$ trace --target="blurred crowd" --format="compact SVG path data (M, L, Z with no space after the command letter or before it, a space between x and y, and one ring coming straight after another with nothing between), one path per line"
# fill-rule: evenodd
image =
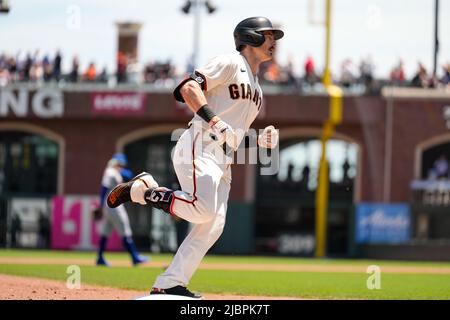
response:
M377 79L374 75L375 66L370 56L364 58L357 64L350 59L345 59L340 66L340 72L335 74L331 70L331 78L333 83L339 85L344 88L351 88L357 86L364 87L366 92L378 92L381 87L387 85L423 88L450 88L450 63L442 65L441 72L438 72L436 76L428 72L423 64L419 62L414 76L408 79L405 74L404 65L402 59L392 68L389 76L383 79ZM269 84L292 85L305 89L312 88L322 81L322 72L317 69L313 57L309 55L305 60L303 66L303 74L299 75L294 72L293 62L290 58L284 66L274 61L264 64L260 71L260 78L263 83Z
M56 82L77 83L82 82L109 83L154 84L160 87L172 88L188 71L177 72L175 67L170 60L164 61L148 62L144 65L120 52L117 54L116 65L116 70L109 70L105 67L100 68L93 62L88 63L85 68L81 68L78 56L72 56L69 70L63 70L62 65L63 57L59 50L52 55L46 54L42 56L38 50L33 54L29 53L13 55L4 53L0 54L0 86L4 86L10 83L21 82ZM427 70L423 64L419 62L414 76L409 78L405 74L403 61L399 60L392 68L390 74L383 79L376 79L374 75L375 65L370 56L361 59L358 64L350 59L346 59L342 62L338 73L331 72L332 82L344 88L362 87L367 92L378 92L381 87L387 85L405 86L423 88L450 87L450 63L444 64L435 76ZM313 57L309 54L304 61L301 70L295 68L293 59L289 58L283 64L276 60L263 64L260 70L259 79L262 84L289 87L302 91L312 91L321 82L322 71L317 68Z
M145 66L119 52L117 56L117 66L115 71L110 71L105 67L99 68L94 62L90 62L85 68L81 68L79 57L77 55L73 56L68 70L63 70L63 56L59 50L53 55L46 54L42 56L38 49L34 54L28 53L24 55L20 53L13 55L2 53L0 55L0 86L4 86L11 83L24 82L41 83L50 82L81 83L79 82L94 83L129 83L133 84L152 83L169 87L174 85L175 81L175 68L170 61L160 62L148 62Z

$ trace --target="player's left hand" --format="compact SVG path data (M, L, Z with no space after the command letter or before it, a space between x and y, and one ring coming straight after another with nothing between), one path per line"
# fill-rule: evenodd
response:
M259 135L258 140L258 145L263 148L273 149L277 146L279 138L278 129L277 131L273 125L267 127L263 130L262 134Z

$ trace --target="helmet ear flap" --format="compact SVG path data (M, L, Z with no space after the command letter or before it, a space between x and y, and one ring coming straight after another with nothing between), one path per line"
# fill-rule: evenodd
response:
M255 37L253 42L254 42L255 45L253 46L257 47L261 46L265 41L265 35L257 31L254 31L252 32L254 36Z
M265 35L254 30L250 30L246 29L248 30L239 30L237 33L236 31L235 36L236 48L239 52L242 45L249 45L254 47L258 47L262 45L264 43L265 39Z

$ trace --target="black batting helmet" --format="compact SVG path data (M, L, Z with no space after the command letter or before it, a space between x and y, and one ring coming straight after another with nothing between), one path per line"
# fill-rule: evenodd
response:
M255 47L259 47L264 43L265 39L264 35L261 33L264 31L273 31L275 40L281 39L284 35L283 31L279 29L275 29L269 19L262 17L252 17L244 20L239 23L236 27L234 31L234 38L237 51L241 51L243 45L249 45Z

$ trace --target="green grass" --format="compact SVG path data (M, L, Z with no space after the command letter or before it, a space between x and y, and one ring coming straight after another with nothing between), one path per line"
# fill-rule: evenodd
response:
M5 258L9 257L14 258L35 258L68 259L82 259L91 260L95 259L96 254L92 251L70 251L48 250L28 250L4 249L0 249L0 258ZM105 256L114 260L130 260L129 254L122 252L107 252ZM171 254L161 254L155 255L151 254L152 261L170 261L173 255Z
M261 264L274 265L278 264L293 265L315 265L328 266L338 265L367 266L371 265L386 266L390 266L431 267L445 267L450 268L450 262L439 262L407 261L378 260L348 259L320 259L306 258L284 257L239 256L207 255L202 261L206 263L219 263L224 264L229 263L236 264L240 263L245 264ZM95 252L65 251L51 250L20 250L0 249L0 257L45 258L82 259L93 260L95 257ZM157 262L170 262L174 254L163 254L143 253L151 256L152 261ZM106 258L113 260L129 260L129 254L122 252L106 252Z
M198 270L191 282L190 288L195 291L213 293L227 293L245 295L286 296L308 298L335 299L450 299L450 275L408 274L386 274L381 276L381 290L368 290L366 284L368 275L364 273L316 273L304 272L300 273L286 272L211 270L210 270ZM101 268L93 266L81 266L81 283L113 287L125 289L142 290L144 295L151 287L156 276L162 271L158 268L133 268L129 267ZM65 265L0 265L0 273L13 275L35 277L66 281L68 276Z
M381 290L367 290L366 281L370 275L365 273L299 272L253 271L241 270L214 270L200 269L195 274L190 285L191 290L209 293L227 293L245 295L286 296L308 298L335 299L450 299L450 274L395 274L381 273ZM81 267L81 283L137 290L141 290L145 294L151 287L156 276L162 272L161 268L144 268L124 267L102 268L86 265ZM367 266L373 264L380 266L407 266L450 267L450 263L414 262L358 260L307 259L267 257L215 256L210 255L205 258L203 262L212 263L228 263L263 264L272 265L276 264L331 265L344 265ZM22 276L36 277L66 281L69 276L66 272L67 265L30 265L8 264L0 266L0 273ZM58 258L71 259L85 259L93 262L95 258L95 252L40 251L20 250L0 250L0 257ZM153 262L161 261L169 263L173 255L169 254L160 255L150 254ZM129 260L128 254L122 253L109 253L105 256L111 260Z

